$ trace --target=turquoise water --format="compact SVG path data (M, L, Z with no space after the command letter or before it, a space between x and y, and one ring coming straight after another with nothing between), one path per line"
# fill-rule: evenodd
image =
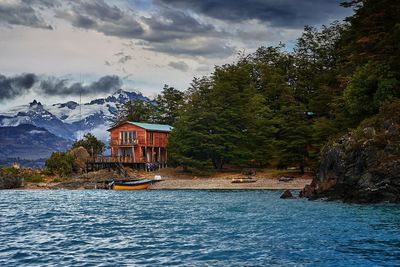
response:
M400 206L387 204L375 205L358 205L333 202L313 202L302 200L279 200L280 191L104 191L100 190L86 191L0 191L0 266L120 266L131 265L156 266L163 265L178 266L264 266L268 265L299 266L391 266L400 264Z

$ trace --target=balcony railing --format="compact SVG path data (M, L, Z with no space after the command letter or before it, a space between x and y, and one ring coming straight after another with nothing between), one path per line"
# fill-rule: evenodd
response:
M152 163L149 161L145 161L147 160L143 157L133 159L133 157L129 156L96 156L94 157L90 157L87 161L87 163L119 163L117 162L126 163ZM161 163L166 163L164 162L158 162Z
M127 156L96 156L94 157L90 157L88 160L89 163L115 163L119 162L128 163L143 163L145 162L144 158L135 159L134 161L133 157Z
M138 140L136 139L121 139L123 140L117 139L112 139L110 142L111 146L127 146L138 145Z

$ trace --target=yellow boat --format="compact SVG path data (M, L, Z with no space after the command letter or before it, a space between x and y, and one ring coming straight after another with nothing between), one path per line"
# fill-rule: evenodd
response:
M250 178L235 178L233 179L232 179L231 183L252 183L257 181L256 179Z
M140 190L147 189L152 183L152 181L147 179L143 179L143 180L134 181L126 182L113 182L112 186L110 187L114 190Z

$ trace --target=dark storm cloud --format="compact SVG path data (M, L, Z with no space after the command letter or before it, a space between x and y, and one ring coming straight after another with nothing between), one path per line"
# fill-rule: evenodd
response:
M189 67L185 62L181 61L177 61L175 62L171 62L167 65L175 69L185 72L189 70Z
M195 36L215 36L218 34L214 26L209 24L201 23L197 20L191 16L184 12L178 10L170 9L165 9L154 15L148 18L142 18L143 22L147 25L148 31L141 38L141 39L152 42L167 42L171 40L178 39L186 39L191 38Z
M97 31L101 32L106 35L110 36L114 36L124 38L138 38L142 35L144 31L140 23L133 19L128 16L123 17L118 23L104 23L99 25L96 29Z
M159 7L155 9L147 16L139 16L136 11L129 9L122 9L119 7L102 0L95 1L77 0L69 2L62 2L46 0L23 0L16 5L10 5L0 4L0 22L5 21L9 24L19 24L34 27L48 27L38 13L38 9L46 8L53 11L56 17L65 20L75 27L100 32L108 36L114 36L119 38L134 39L142 41L145 45L146 49L159 52L176 55L200 56L209 57L223 57L231 54L234 49L227 45L221 39L218 43L213 40L225 34L218 30L212 25L196 18L183 10L166 7ZM120 63L124 63L132 58L123 58ZM197 38L202 38L201 42L193 42Z
M343 8L339 5L343 0L282 0L278 1L274 0L204 0L200 1L194 0L156 0L155 3L161 6L165 6L179 8L185 10L189 9L195 12L214 18L225 21L234 22L239 22L254 19L267 23L272 26L278 27L301 28L305 25L313 25L326 23L331 19L337 19L347 15L350 11Z
M76 96L81 94L86 95L100 93L107 93L112 92L120 88L122 84L121 79L117 76L102 76L99 80L92 83L88 85L83 85L80 83L74 83L70 85L68 80L60 80L52 78L47 80L42 81L40 84L39 93L47 95L74 95Z
M147 47L145 45L145 49L158 52L161 52L173 55L181 55L194 56L209 57L222 58L230 56L236 52L236 48L232 46L226 44L218 39L205 38L203 39L183 40L179 40L174 42L162 43L153 43Z
M340 0L203 0L150 0L144 5L143 0L132 0L125 3L100 0L75 0L71 1L47 0L23 0L12 4L0 2L0 23L11 25L23 25L31 27L50 28L43 20L39 11L46 9L51 13L78 28L100 32L107 36L135 40L135 44L140 43L148 50L173 55L212 57L224 58L233 54L237 50L227 42L240 42L249 44L249 40L266 41L287 41L288 37L281 34L285 30L291 29L299 30L307 24L312 25L327 24L332 21L349 15L350 11L339 6ZM249 19L256 27L243 27ZM127 58L121 64L131 59ZM130 4L129 8L124 4ZM267 31L261 27L268 28Z
M72 9L68 10L68 9L59 10L56 12L56 16L70 22L74 26L79 28L90 29L97 31L109 36L114 36L124 38L138 38L144 31L141 25L135 17L134 14L130 14L129 12L123 11L116 6L107 5L104 1L77 1L72 3Z
M24 4L31 5L32 7L32 5L36 6L40 8L49 8L56 7L60 6L60 2L57 0L22 0L21 2Z
M158 10L149 17L139 16L135 14L133 10L122 10L115 6L111 6L102 1L91 2L83 1L77 1L72 5L72 9L68 10L61 10L57 12L57 17L62 18L70 22L73 26L82 28L95 30L101 32L106 35L124 38L131 38L138 39L150 42L166 42L176 39L185 39L195 37L193 36L217 35L215 28L209 24L201 23L193 17L182 11L169 8L163 8Z
M33 86L36 82L37 80L37 76L33 74L29 73L30 74L22 74L17 76L9 77L0 74L0 100L11 99L24 94L28 92Z
M33 91L40 94L52 96L69 95L77 96L81 94L85 95L101 93L109 93L121 88L122 84L122 80L117 76L103 76L98 80L86 85L76 82L71 84L70 80L60 79L53 77L40 81L40 78L34 74L30 73L28 74L24 74L8 77L0 74L0 100L13 99L17 97Z
M73 26L78 27L88 29L96 27L97 24L96 21L93 20L88 17L78 14L76 14L76 16L72 22L71 20Z
M124 17L124 12L117 7L115 6L111 6L107 5L104 1L98 0L99 1L86 2L82 2L80 5L80 9L90 16L95 17L102 20L109 21L117 21Z
M103 1L90 2L86 1L78 1L73 3L71 8L66 10L61 10L57 12L57 17L67 20L76 27L95 30L109 36L114 36L122 38L141 40L146 49L163 53L196 56L224 57L231 54L234 49L220 41L216 43L215 38L222 35L218 32L213 25L202 22L185 12L180 10L166 7L158 9L147 17L139 16L132 10L122 10L116 6L112 6ZM120 63L124 63L132 58L126 56ZM199 42L193 42L194 39L200 38L204 38ZM204 40L209 37L211 40Z
M11 3L13 2L0 2L0 23L11 25L18 25L39 28L48 29L52 29L52 27L44 22L44 21L34 8L27 4L23 2Z

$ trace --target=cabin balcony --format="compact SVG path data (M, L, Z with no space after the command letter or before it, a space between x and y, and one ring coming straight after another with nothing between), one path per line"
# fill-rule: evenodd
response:
M150 161L143 157L141 157L134 159L129 156L94 156L96 157L91 157L87 159L86 164L86 171L92 171L102 169L108 169L109 171L116 168L120 170L124 167L128 167L136 169L142 169L146 171L154 171L158 169L167 167L167 161Z
M124 163L146 163L144 156L137 159L133 159L133 157L129 156L96 156L94 157L90 157L87 162L90 163L119 163L117 162Z
M127 146L129 147L133 146L137 146L138 144L138 140L136 139L112 139L110 142L110 146Z

